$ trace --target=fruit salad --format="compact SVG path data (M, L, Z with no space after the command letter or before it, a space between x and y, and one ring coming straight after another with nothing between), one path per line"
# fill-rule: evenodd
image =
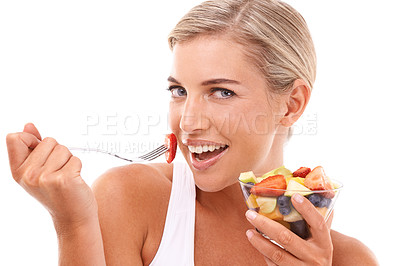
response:
M325 174L324 169L320 166L315 167L312 171L309 167L301 167L293 173L283 166L257 177L252 171L241 173L239 179L245 200L248 208L280 223L302 238L307 239L310 235L308 226L302 216L293 206L291 200L291 196L297 193L306 197L316 208L325 219L328 218L333 208L334 203L339 193L341 186L339 182L334 182Z

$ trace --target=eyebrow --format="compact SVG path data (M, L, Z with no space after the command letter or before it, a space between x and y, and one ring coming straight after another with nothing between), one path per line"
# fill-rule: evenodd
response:
M231 84L239 84L241 83L235 80L220 78L216 79L213 79L202 82L201 85L204 86L218 84L224 84L222 83Z
M203 86L213 85L218 84L224 84L222 83L229 84L239 84L241 83L235 80L228 79L222 78L218 78L216 79L212 79L204 81L200 84ZM169 76L167 80L174 83L181 84L181 83L171 76Z
M167 79L167 81L179 84L181 84L181 83L171 76L170 75Z

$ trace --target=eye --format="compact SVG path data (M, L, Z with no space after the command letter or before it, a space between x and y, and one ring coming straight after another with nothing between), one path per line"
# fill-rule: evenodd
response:
M212 94L215 98L224 99L230 98L236 95L235 92L232 91L227 89L221 88L214 88L211 90Z
M166 89L169 90L171 92L171 96L174 97L183 97L187 95L186 91L183 87L179 86L175 86L177 85L173 86L170 86Z

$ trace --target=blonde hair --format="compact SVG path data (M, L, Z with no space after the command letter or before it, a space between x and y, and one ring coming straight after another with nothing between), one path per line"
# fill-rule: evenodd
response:
M176 43L191 40L201 35L208 35L227 34L235 41L244 47L244 51L250 61L254 63L265 77L268 85L273 92L282 93L291 91L295 79L303 79L312 90L316 74L316 57L313 42L305 20L296 10L286 3L276 0L211 0L203 3L190 10L178 23L169 35L168 40L171 51Z

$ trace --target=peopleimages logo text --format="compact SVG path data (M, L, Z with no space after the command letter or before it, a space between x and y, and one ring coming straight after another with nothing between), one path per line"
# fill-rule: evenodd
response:
M84 115L82 121L81 134L88 136L144 136L164 134L169 133L168 118L168 114L155 114L145 113L127 114L115 113L93 113ZM269 121L279 121L279 119L273 119L269 117L264 113L254 114L250 117L244 113L234 115L229 113L211 116L207 113L194 115L180 117L180 126L187 129L193 129L212 130L214 135L220 132L231 134L236 134L240 132L247 134L270 134L277 127ZM317 113L307 114L291 127L291 135L316 135L318 124Z

